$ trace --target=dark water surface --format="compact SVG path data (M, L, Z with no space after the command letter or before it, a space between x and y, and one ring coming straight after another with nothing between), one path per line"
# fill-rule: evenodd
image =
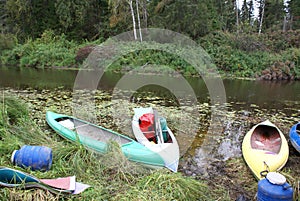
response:
M242 80L232 79L224 79L223 82L225 87L227 102L242 105L246 107L254 104L266 108L283 109L287 104L291 105L300 101L300 82L281 82L259 81ZM74 84L77 74L77 70L51 69L40 69L24 68L4 67L0 67L0 87L8 87L18 89L23 89L28 87L38 89L50 89L60 87L62 86L67 89L73 89ZM192 88L199 101L207 101L209 96L207 88L202 78L185 78L186 80ZM109 72L103 75L98 85L98 89L109 91L113 90L115 86L123 75ZM158 94L164 96L169 96L173 93L164 88L156 85L143 86L143 90L154 91ZM178 78L171 78L170 82L176 83Z

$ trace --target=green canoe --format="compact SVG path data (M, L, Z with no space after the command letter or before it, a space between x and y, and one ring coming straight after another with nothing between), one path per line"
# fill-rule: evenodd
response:
M132 139L128 137L113 131L73 117L48 111L46 113L46 120L50 127L54 130L60 135L65 138L72 141L79 141L83 145L97 152L102 153L106 153L107 149L107 143L110 141L116 141L120 146L122 151L127 158L132 161L137 162L150 167L155 168L160 168L164 167L164 161L159 154L152 151L143 145Z

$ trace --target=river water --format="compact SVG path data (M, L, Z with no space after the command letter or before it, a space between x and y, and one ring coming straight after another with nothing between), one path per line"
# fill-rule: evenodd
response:
M227 102L231 103L239 103L244 106L253 104L267 108L283 109L285 103L292 102L296 102L300 101L300 82L295 81L293 82L281 82L259 81L232 79L224 79L223 82L226 94ZM0 67L0 87L8 87L18 89L30 88L43 89L50 89L63 86L67 89L72 89L78 72L75 70L47 69L20 68L8 67ZM208 90L202 78L189 77L185 78L194 91L199 101L205 101L208 97ZM99 83L98 88L107 91L111 91L122 77L122 74L108 72L103 75ZM153 85L142 89L146 90L155 91L159 94L164 95L168 95L170 92L159 86ZM176 78L174 78L174 82L176 82Z

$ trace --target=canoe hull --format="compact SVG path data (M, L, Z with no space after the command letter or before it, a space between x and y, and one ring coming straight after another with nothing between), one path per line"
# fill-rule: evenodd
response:
M292 128L290 130L289 135L291 143L296 150L300 153L300 122L292 126Z
M73 117L48 111L47 110L46 116L46 120L49 126L61 136L69 140L74 142L78 142L86 147L95 151L102 154L106 153L107 151L108 142L113 140L119 144L122 151L127 158L131 161L137 162L148 167L155 168L164 168L164 162L162 158L156 153L150 150L144 146L132 139L126 136L120 134L113 131ZM77 128L71 129L64 126L60 123L63 120L69 120L73 122L80 124ZM91 133L93 130L93 134L87 135L87 129Z
M256 125L248 131L244 138L242 145L242 151L245 161L256 178L259 180L265 178L261 174L262 172L267 171L271 172L272 171L279 171L286 163L288 159L289 151L288 144L282 132L273 124L268 120ZM264 139L267 141L269 139L274 139L274 142L269 142L269 148L265 148L266 145L258 141L254 141L253 137L259 128L267 128L272 130L276 130L276 134L270 134L269 138ZM279 135L274 137L271 135ZM272 143L275 145L270 145ZM256 142L256 147L255 145Z

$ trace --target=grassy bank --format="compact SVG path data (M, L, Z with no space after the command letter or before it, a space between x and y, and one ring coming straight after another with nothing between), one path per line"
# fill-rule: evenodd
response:
M271 73L285 74L290 76L294 79L300 79L300 56L299 41L300 31L280 32L276 32L258 36L257 34L235 34L224 32L215 32L198 39L197 42L210 56L220 73L227 76L253 78L261 76L264 70L271 71ZM64 35L57 36L51 31L46 31L41 37L35 40L28 40L23 44L19 44L15 42L13 37L2 35L0 38L0 44L3 50L0 55L2 65L17 65L23 67L33 67L37 68L54 67L73 67L77 68L81 67L83 58L87 56L90 50L89 48L83 48L101 44L104 41L94 41L90 42L84 41L80 43L72 41L68 41ZM112 71L120 71L125 68L133 68L136 66L144 66L145 64L162 65L166 65L183 74L190 76L197 75L197 70L190 64L178 56L162 51L158 47L151 50L135 51L136 48L134 44L130 44L131 52L116 60L108 69Z
M102 156L86 149L78 144L69 143L61 138L52 131L47 128L42 128L32 121L27 108L20 100L2 95L0 105L0 156L1 166L11 167L26 172L39 178L54 178L75 175L78 181L93 186L81 194L74 196L53 195L43 190L35 189L26 190L10 188L0 188L0 200L102 200L207 200L213 200L220 198L223 200L229 200L225 189L219 189L215 192L210 190L206 182L184 176L180 173L171 173L166 170L150 170L130 162L121 154L118 146L111 144L110 150L106 155ZM53 149L53 164L50 171L44 172L26 170L12 165L10 159L13 150L18 149L24 144L31 145L47 146Z

